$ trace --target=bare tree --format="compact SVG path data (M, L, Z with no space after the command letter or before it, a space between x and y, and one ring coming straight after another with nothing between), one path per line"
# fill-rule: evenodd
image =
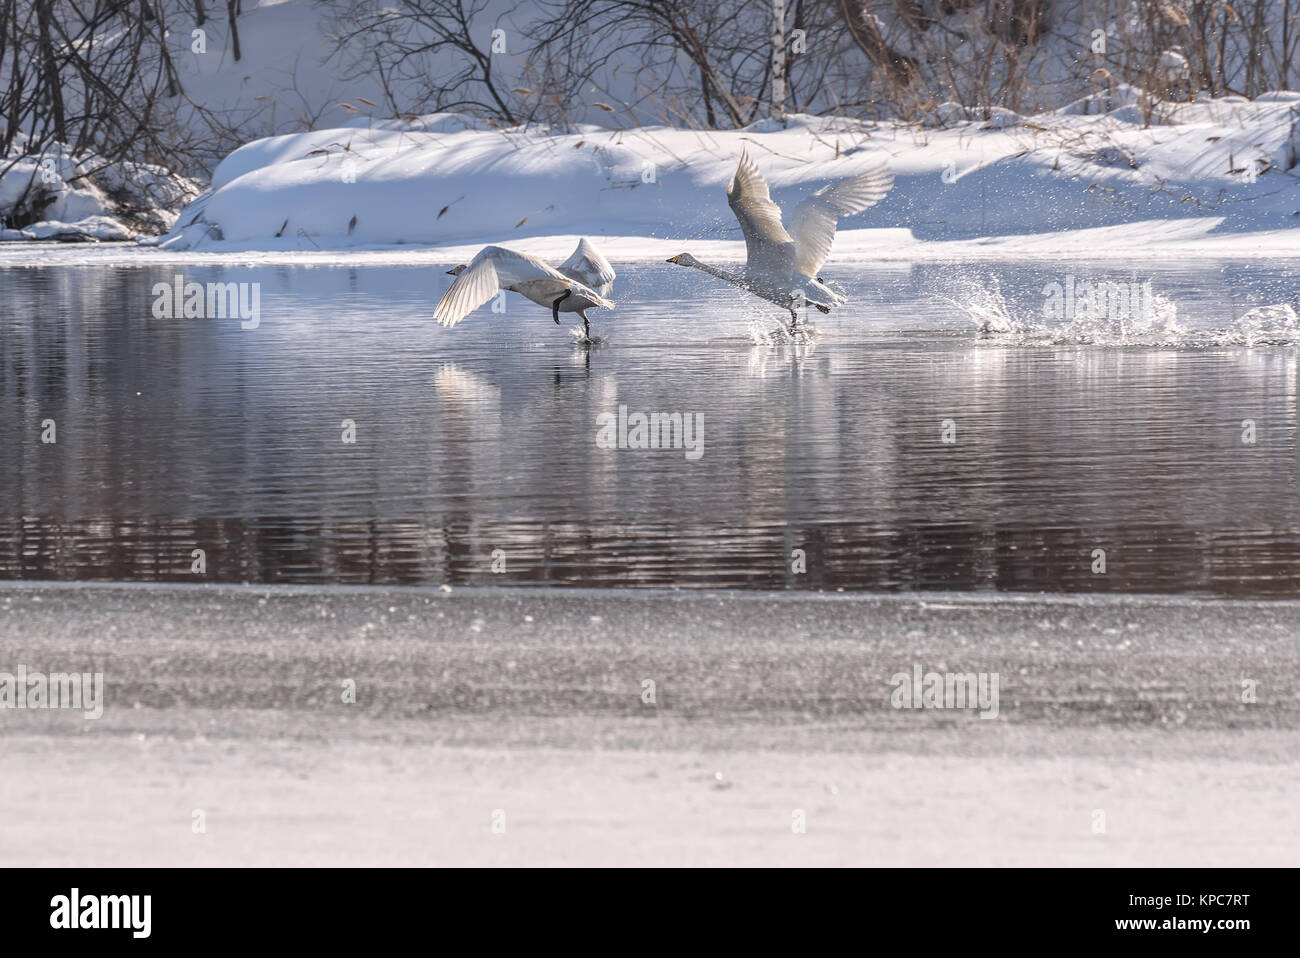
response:
M710 127L747 125L759 117L765 106L779 114L807 103L804 90L816 91L839 45L844 27L825 4L760 0L550 0L533 32L537 60L564 63L566 77L579 79L564 88L587 87L619 78L625 99L621 105L639 119L653 113L665 121ZM793 55L786 40L795 29L817 37L816 52Z
M510 38L487 19L488 0L396 0L392 2L349 0L338 9L333 20L336 57L346 65L346 79L377 72L395 113L465 110L512 125L520 121L513 93L495 63ZM397 102L398 89L411 91L404 102Z
M161 0L74 2L70 0L0 0L0 62L6 65L0 108L5 123L0 138L0 175L31 159L49 162L51 158L78 158L82 177L93 177L98 168L124 161L151 163L175 169L188 165L189 135L172 124L175 103L184 92L166 44L167 12ZM35 175L5 213L11 224L22 225L40 216L59 184Z

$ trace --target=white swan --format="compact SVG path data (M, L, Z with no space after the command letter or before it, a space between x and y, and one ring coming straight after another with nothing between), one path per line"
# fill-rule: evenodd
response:
M435 307L434 317L445 326L452 327L471 312L490 300L500 290L518 292L534 302L551 309L555 323L560 324L559 312L576 312L583 319L586 336L590 340L590 328L586 310L595 307L613 309L615 304L606 298L616 277L609 261L584 237L573 253L557 270L538 258L499 246L486 246L466 265L460 265L447 272L458 277Z
M673 257L667 262L697 268L791 311L793 334L798 328L798 307L807 302L824 313L847 301L840 286L827 284L816 275L826 261L834 239L838 218L866 210L880 201L893 186L893 177L884 163L864 173L817 190L794 208L789 232L783 227L781 209L772 201L768 186L753 161L743 153L735 175L727 190L729 204L741 226L747 249L747 263L742 271L727 270L702 263L686 252Z

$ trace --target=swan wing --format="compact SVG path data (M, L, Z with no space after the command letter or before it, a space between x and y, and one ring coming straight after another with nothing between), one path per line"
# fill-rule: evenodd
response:
M795 243L783 226L779 207L772 201L768 187L757 167L746 154L742 154L736 173L727 190L728 202L741 226L747 246L747 273L762 274L781 279L789 279L795 264Z
M509 289L540 280L557 280L567 286L570 280L538 258L497 246L488 246L479 252L459 275L439 301L434 311L434 318L446 326L453 326L471 312L490 300L501 289Z
M796 249L795 274L806 277L815 277L827 259L834 239L839 218L866 210L880 201L892 189L894 178L883 162L877 167L859 175L822 188L798 204L793 212L791 229Z
M608 294L616 277L614 270L607 260L588 239L582 238L574 252L558 268L560 273L597 292L603 296Z

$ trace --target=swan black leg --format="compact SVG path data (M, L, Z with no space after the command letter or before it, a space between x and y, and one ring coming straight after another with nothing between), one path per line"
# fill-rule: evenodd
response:
M563 294L554 300L552 306L554 322L558 325L560 324L559 311L559 305L572 294L572 290L566 290Z

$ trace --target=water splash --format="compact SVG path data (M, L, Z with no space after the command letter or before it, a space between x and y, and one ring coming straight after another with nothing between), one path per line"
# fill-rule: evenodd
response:
M1276 304L1252 309L1237 319L1227 332L1234 336L1240 336L1240 343L1247 346L1266 345L1290 345L1300 342L1300 318L1294 308L1287 304Z
M1130 310L1082 310L1061 327L1045 326L1038 327L1054 344L1105 345L1180 345L1185 343L1189 332L1179 324L1177 305L1169 298L1161 294L1149 292L1142 308Z
M987 282L966 278L957 285L958 298L942 297L964 312L974 323L981 338L1019 345L1065 345L1187 347L1287 345L1300 344L1300 317L1289 304L1276 304L1253 308L1226 327L1189 329L1180 321L1177 304L1167 296L1146 289L1141 308L1129 309L1098 308L1100 299L1083 303L1064 324L1032 320L1015 316L995 277L990 276Z
M574 345L585 345L592 346L603 345L607 343L608 339L604 336L594 333L589 336L585 333L584 327L575 325L566 327L573 340Z
M981 335L1016 333L1020 325L1011 317L997 277L989 276L987 285L971 278L964 278L958 281L957 291L959 298L942 297L966 313L976 325Z
M813 344L817 338L817 328L806 323L802 324L793 331L781 324L773 326L770 319L766 321L752 317L747 323L747 332L752 344L756 346L804 346Z

